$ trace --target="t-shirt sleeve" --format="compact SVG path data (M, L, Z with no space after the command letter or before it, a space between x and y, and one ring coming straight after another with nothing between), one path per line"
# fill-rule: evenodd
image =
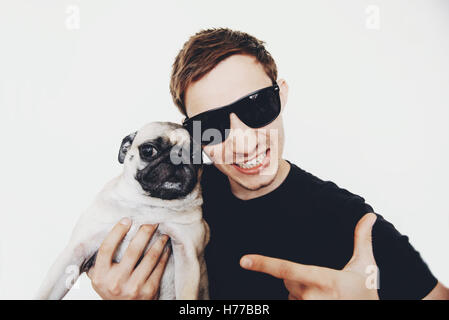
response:
M373 227L372 234L373 252L379 271L379 288L378 293L380 299L411 300L423 299L436 285L438 281L433 275L419 253L411 245L407 236L401 234L391 223L387 221L380 215L375 212L371 206L367 204L363 198L355 195L351 195L346 203L346 207L356 218L355 225L364 214L369 212L373 212L377 214L377 219Z
M422 299L437 285L437 281L420 255L413 247L410 243L408 237L398 232L392 224L385 220L382 216L377 214L378 217L372 231L373 251L376 262L379 268L379 288L378 292L380 299Z
M344 266L352 255L354 229L357 223L366 213L373 212L378 216L372 230L373 252L379 271L379 288L378 293L380 299L396 299L400 300L413 299L422 299L434 289L438 282L429 269L419 254L410 243L408 237L398 232L392 224L387 221L380 215L376 213L370 205L366 203L365 199L346 190L329 181L323 181L304 171L302 176L311 186L308 195L315 200L315 210L322 213L327 212L326 219L333 222L337 233L334 239L339 239L339 243L343 249L337 248L345 259L341 264L338 260L338 266Z

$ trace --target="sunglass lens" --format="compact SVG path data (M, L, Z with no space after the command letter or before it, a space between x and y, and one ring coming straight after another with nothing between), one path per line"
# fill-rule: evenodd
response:
M236 108L236 114L247 126L254 128L259 128L264 126L275 120L280 113L281 106L280 105L279 90L271 87L249 96L247 99L241 101L242 105Z
M229 115L227 112L215 111L217 112L206 113L202 115L199 119L192 121L191 128L189 131L194 139L198 140L199 138L202 145L213 145L218 144L224 141L229 133L229 129L230 125L229 120Z

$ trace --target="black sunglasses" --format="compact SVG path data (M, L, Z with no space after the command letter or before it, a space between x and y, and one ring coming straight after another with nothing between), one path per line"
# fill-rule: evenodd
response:
M202 145L212 145L220 143L226 140L229 134L230 124L230 113L235 113L239 119L249 127L254 128L259 128L267 125L276 119L280 113L281 107L278 84L260 89L249 94L226 106L215 108L199 114L191 118L187 118L183 121L183 125L188 131L194 140Z

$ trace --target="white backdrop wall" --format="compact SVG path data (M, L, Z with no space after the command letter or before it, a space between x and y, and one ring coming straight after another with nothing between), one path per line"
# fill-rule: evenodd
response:
M285 157L306 170L363 196L374 208L408 236L441 281L449 285L449 206L448 202L449 158L449 1L416 0L326 1L218 1L10 0L0 0L0 195L1 199L0 248L0 299L32 298L47 270L67 241L77 218L107 181L119 173L121 168L116 158L121 138L153 119L180 122L182 118L172 103L168 88L171 65L176 54L188 37L204 27L228 27L248 32L265 41L278 64L279 76L289 82L290 94L284 118L287 135ZM99 298L91 288L89 279L83 276L67 298Z

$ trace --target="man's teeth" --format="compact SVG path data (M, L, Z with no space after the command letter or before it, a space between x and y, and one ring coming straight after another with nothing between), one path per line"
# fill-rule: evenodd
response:
M245 169L249 169L257 166L261 164L265 158L266 157L266 153L263 153L258 156L250 161L242 163L236 163L236 165L240 167Z

